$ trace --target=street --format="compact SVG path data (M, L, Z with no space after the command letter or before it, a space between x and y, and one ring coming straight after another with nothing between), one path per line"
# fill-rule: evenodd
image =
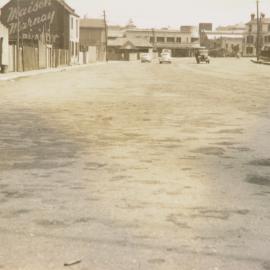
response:
M11 270L79 269L86 270L270 270L270 213L269 209L270 195L270 77L269 66L252 64L249 59L211 59L211 64L196 65L194 58L174 60L172 65L147 64L124 62L107 63L9 81L0 81L0 260L0 269Z

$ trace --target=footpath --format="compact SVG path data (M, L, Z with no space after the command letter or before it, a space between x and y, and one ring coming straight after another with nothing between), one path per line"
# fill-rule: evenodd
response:
M44 69L36 70L21 72L11 72L3 74L0 73L0 81L5 81L14 80L19 78L30 77L42 74L57 72L61 72L73 69L84 68L89 67L95 65L99 65L106 64L106 62L98 62L94 63L81 65L63 66L61 67Z

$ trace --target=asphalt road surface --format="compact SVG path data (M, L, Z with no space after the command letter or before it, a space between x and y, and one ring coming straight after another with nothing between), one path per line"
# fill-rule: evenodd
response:
M248 59L213 59L211 64L195 65L195 59L180 59L169 65L130 63L113 63L97 65L0 83L0 269L11 270L48 270L53 269L112 270L270 270L270 262L270 66L252 64Z

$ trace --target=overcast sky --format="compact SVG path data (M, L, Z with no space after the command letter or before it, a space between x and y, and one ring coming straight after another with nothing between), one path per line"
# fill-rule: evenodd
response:
M183 24L188 25L196 25L200 22L213 22L216 26L221 25L233 24L240 22L247 22L251 12L255 12L256 8L256 0L162 0L78 0L66 0L66 2L75 9L79 15L97 18L102 16L102 11L105 9L107 13L109 24L126 24L131 17L135 24L142 27L167 27L165 26L178 27ZM270 0L261 0L261 10L268 16L270 16ZM6 0L0 0L0 7L8 1Z

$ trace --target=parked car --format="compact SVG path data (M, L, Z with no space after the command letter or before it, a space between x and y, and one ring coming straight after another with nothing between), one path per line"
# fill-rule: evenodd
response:
M162 53L159 59L159 62L160 64L167 63L171 64L172 63L172 59L170 53L165 52L167 53Z
M149 54L151 53L145 53L141 55L141 63L151 63L152 59L151 55Z

